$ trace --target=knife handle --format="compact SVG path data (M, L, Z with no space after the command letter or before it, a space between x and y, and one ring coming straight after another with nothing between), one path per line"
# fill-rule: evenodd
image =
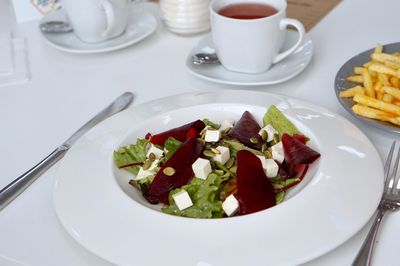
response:
M4 208L20 194L30 185L42 174L64 156L70 147L62 145L56 149L36 165L32 168L23 174L7 185L7 186L0 190L0 212Z

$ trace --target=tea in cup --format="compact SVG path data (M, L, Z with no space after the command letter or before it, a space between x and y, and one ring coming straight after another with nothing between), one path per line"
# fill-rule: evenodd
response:
M286 18L286 12L287 4L285 0L255 0L250 2L243 0L213 0L210 5L210 12L212 39L219 59L222 65L229 70L238 72L254 74L263 72L269 69L271 65L277 63L290 55L302 44L305 33L304 25L297 20ZM292 26L300 33L297 42L291 47L285 51L280 52L285 37L285 33L287 26Z
M93 43L105 41L119 36L123 34L128 24L131 11L131 0L63 0L62 5L66 12L69 20L77 37L85 42Z

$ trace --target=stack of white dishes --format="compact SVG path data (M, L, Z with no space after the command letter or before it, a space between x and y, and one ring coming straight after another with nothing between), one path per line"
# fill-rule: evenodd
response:
M209 30L210 26L209 13L209 0L160 0L160 4L161 14L165 24L169 29L171 31L178 34L194 34L202 32Z

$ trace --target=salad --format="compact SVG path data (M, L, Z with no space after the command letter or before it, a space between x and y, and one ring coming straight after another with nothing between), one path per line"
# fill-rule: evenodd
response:
M264 115L262 128L250 112L245 111L237 122L225 120L218 124L208 119L198 120L157 134L149 133L143 138L137 139L135 144L120 147L113 153L116 166L132 173L132 178L128 183L140 190L145 199L152 204L163 204L162 211L169 214L195 218L219 218L252 213L272 207L282 202L287 191L302 180L310 164L319 158L320 154L306 145L308 138L304 135L281 113L277 107L272 105Z

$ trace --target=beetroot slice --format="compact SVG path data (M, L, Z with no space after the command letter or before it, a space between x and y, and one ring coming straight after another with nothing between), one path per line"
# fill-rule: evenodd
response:
M237 153L237 196L240 208L239 211L240 214L247 214L252 213L269 208L276 205L274 189L272 185L266 176L262 167L261 161L252 153L246 150L242 150Z
M240 119L228 134L228 137L239 140L240 142L249 147L256 149L261 149L262 143L262 138L258 133L261 129L259 125L250 112L245 111ZM257 141L256 144L249 140L254 137Z
M296 168L297 165L307 165L312 163L321 156L320 154L304 144L296 138L289 135L285 133L282 137L282 143L284 151L285 162L289 176L294 177L297 175Z
M186 184L190 181L194 174L192 170L192 165L199 157L203 150L204 146L198 142L196 138L188 138L183 144L169 159L158 172L147 190L145 197L149 202L155 204L160 203L168 204L168 196L170 191L176 188L179 188ZM171 176L166 175L163 170L168 167L172 167L176 172Z
M153 136L149 133L145 135L146 139L150 139L150 142L157 145L162 146L164 146L164 142L170 137L172 137L179 141L184 142L189 137L188 135L193 138L193 135L197 135L194 137L197 137L201 131L205 126L204 121L203 123L200 119L195 121L176 128L171 129L167 131L157 134Z

